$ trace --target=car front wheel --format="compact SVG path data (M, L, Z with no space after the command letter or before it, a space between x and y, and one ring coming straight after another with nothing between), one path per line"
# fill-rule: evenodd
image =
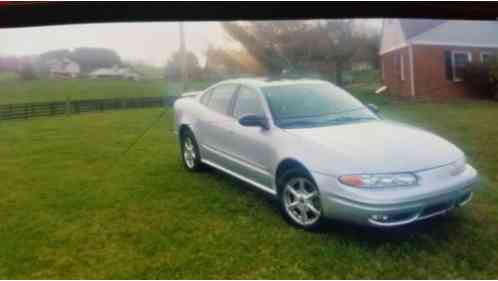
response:
M196 140L191 131L187 131L183 133L181 140L181 148L182 158L185 166L188 170L195 171L201 170L202 164L200 159L200 155Z
M323 218L323 214L320 202L320 196L318 188L311 177L305 173L299 170L295 170L284 174L283 178L281 191L279 195L282 212L285 218L292 224L298 227L309 230L318 228L322 224Z

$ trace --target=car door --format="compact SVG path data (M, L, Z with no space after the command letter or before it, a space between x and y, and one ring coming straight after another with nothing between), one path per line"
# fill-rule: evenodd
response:
M198 122L198 128L199 134L198 138L203 159L213 162L216 164L224 166L228 165L226 154L228 153L226 148L228 147L226 136L230 134L230 123L233 122L233 118L229 114L229 110L233 101L233 97L239 85L237 84L222 84L214 88L207 93L208 95L205 100L202 101L205 105L204 111L200 115Z
M248 127L240 125L238 121L243 115L255 115L266 116L262 98L258 92L246 86L241 86L238 91L233 103L232 115L233 117L230 127L231 132L228 136L227 141L227 152L235 158L236 166L236 172L267 187L272 187L272 177L270 172L270 160L272 156L272 150L268 140L271 136L271 131L258 127Z

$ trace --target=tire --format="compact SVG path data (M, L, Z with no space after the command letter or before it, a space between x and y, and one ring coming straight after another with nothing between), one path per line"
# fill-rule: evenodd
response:
M296 227L307 230L317 230L323 223L324 219L321 205L319 189L310 175L303 169L293 169L283 173L279 182L280 183L278 196L281 212L286 221Z
M181 136L181 154L183 163L187 170L192 171L198 171L202 170L203 166L200 155L198 145L195 138L193 134L190 130L185 130Z

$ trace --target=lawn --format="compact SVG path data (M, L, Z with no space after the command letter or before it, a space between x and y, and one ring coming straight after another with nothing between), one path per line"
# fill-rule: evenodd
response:
M17 121L0 122L0 179L0 278L73 279L148 279L157 278L222 279L283 278L298 279L403 278L426 279L498 278L498 195L496 191L498 160L498 103L475 101L431 104L427 103L394 103L384 98L373 96L370 88L362 86L352 89L362 100L377 102L386 118L399 120L424 127L447 138L464 149L470 161L482 174L482 188L468 206L447 216L401 228L384 231L331 222L319 232L307 232L288 226L281 218L274 203L265 195L238 181L217 172L188 173L182 166L173 129L172 111L161 109L131 110Z
M72 100L117 98L177 95L181 93L181 82L168 82L164 80L155 80L133 81L111 80L73 79L40 79L28 81L22 81L14 73L0 73L0 104L28 103L33 102L44 102ZM201 81L194 81L188 85L187 90L198 90L203 89L208 86L211 82Z

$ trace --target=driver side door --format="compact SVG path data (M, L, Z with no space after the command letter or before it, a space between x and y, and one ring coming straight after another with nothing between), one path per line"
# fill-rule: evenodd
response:
M266 116L262 98L259 93L250 88L245 86L241 86L238 91L234 99L232 113L233 120L230 126L230 132L227 141L229 153L235 158L237 173L267 187L272 187L272 177L270 171L271 158L273 153L270 144L271 130L264 129L260 127L252 127L242 126L238 121L243 115L253 115Z

